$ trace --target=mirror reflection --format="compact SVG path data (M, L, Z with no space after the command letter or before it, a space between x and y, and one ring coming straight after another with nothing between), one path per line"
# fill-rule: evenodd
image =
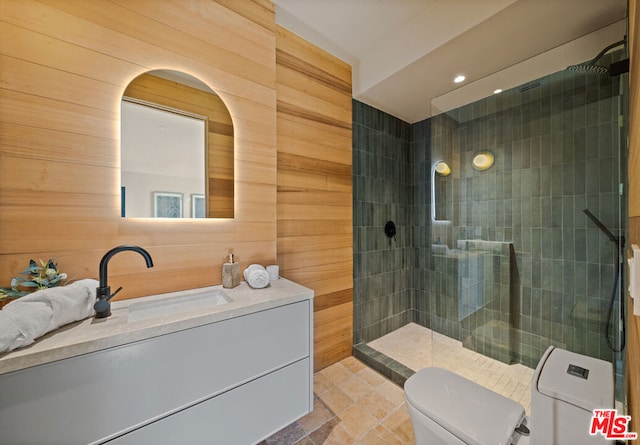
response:
M452 186L450 178L451 170L449 164L444 161L439 161L434 164L432 172L432 193L433 221L444 221L448 220L447 207L447 198L451 193L451 188Z
M122 216L131 217L192 218L233 218L234 172L233 128L230 114L221 99L204 83L187 74L168 70L156 70L140 75L129 84L122 99L121 127L121 168Z

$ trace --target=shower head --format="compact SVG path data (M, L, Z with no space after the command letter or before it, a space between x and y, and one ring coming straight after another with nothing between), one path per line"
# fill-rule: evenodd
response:
M608 67L596 64L607 52L614 48L626 43L626 36L625 39L621 40L610 45L603 49L596 57L589 61L579 64L569 66L567 69L574 72L588 74L596 74L600 75L609 73L612 76L623 73L618 69L612 70Z
M590 64L588 63L584 63L582 64L572 65L566 68L571 71L578 73L589 74L598 74L596 75L606 74L609 72L609 68L601 65Z

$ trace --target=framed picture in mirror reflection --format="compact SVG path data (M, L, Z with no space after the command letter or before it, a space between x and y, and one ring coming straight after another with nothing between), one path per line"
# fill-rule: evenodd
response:
M154 217L167 218L182 218L183 212L183 193L161 192L153 192Z
M206 216L205 196L202 194L191 194L191 218L205 218Z

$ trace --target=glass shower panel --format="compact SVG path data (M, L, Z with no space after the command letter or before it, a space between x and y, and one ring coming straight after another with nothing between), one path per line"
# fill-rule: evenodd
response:
M424 290L425 303L416 302L416 307L425 307L424 327L431 329L432 365L450 368L476 380L484 380L494 389L505 383L507 392L519 389L523 404L527 406L530 376L545 350L551 345L616 363L616 354L607 344L619 345L619 306L612 307L609 341L606 332L612 293L619 296L619 290L614 290L617 257L614 243L583 213L586 208L616 236L624 235L625 209L619 190L625 179L626 150L622 149L620 122L621 86L627 77L578 73L564 70L431 118L431 163L446 162L452 169L433 191L430 205L447 219L432 218L430 228L431 249L425 262L423 290L418 285L417 300ZM474 167L474 158L485 151L493 155L493 165L483 170ZM621 51L606 56L612 61L624 57Z

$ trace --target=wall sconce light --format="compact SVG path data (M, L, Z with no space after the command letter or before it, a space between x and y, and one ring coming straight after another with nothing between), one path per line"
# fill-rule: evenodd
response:
M441 176L448 176L451 172L451 170L449 166L446 162L442 161L441 161L436 164L435 168L435 172L439 174Z
M494 158L493 154L487 151L483 151L476 154L473 159L472 164L474 169L479 171L483 171L489 169L494 163Z

